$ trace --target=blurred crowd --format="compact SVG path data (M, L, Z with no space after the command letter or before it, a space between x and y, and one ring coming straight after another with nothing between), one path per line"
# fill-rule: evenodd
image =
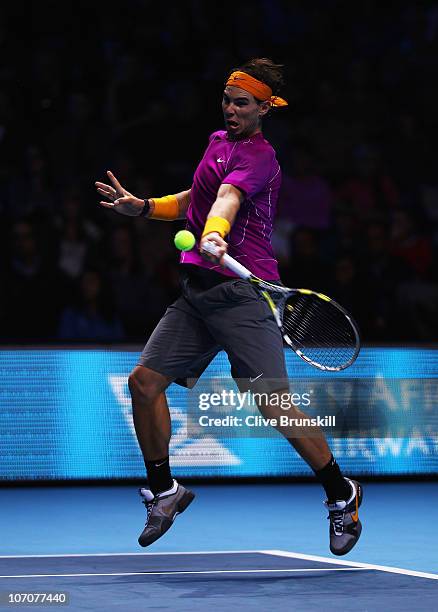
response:
M438 179L434 149L438 134L438 92L433 75L438 73L438 3L325 2L297 3L284 0L241 0L227 7L197 0L159 5L147 0L127 0L123 3L43 2L9 5L0 16L0 342L143 342L179 290L177 258L172 237L185 223L150 222L121 216L99 207L93 181L104 179L109 168L129 191L140 197L160 196L188 188L210 132L222 128L221 93L227 71L251 57L268 57L285 64L286 85L282 93L291 105L267 118L263 133L276 149L284 175L273 242L285 284L316 289L329 294L352 311L367 342L432 342L438 340ZM27 45L17 45L17 30Z

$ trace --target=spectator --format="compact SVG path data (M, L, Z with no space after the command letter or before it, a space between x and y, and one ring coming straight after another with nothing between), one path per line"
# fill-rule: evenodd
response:
M334 270L329 282L330 282L328 292L332 298L338 302L351 313L353 314L361 330L367 326L369 314L369 306L368 296L358 274L358 267L357 263L350 254L344 254L336 259L334 263Z
M355 171L353 176L342 184L338 191L337 196L340 201L348 203L359 218L365 220L377 212L388 213L397 207L399 203L399 194L396 186L392 179L383 172L378 151L374 148L364 146L357 149L355 153Z
M314 152L308 143L297 143L287 150L286 162L283 166L283 173L279 204L279 218L291 220L297 226L304 226L315 229L325 229L329 227L332 202L333 198L330 186L317 172Z
M350 253L357 256L360 245L360 235L359 228L361 227L355 213L351 211L348 205L341 205L337 206L334 212L331 226L329 231L324 234L322 246L322 251L327 261L332 260L345 253Z
M396 299L397 288L407 274L406 267L401 260L392 256L388 226L382 221L376 220L370 222L366 230L366 238L361 250L362 264L362 281L367 295L368 315L363 330L366 337L373 341L387 341L396 336L401 325L399 307Z
M281 270L281 277L284 283L289 286L298 288L302 287L320 291L326 291L328 274L327 263L322 258L320 252L320 245L317 233L311 229L302 227L296 230L292 236L291 245L291 259L290 266Z
M58 338L62 340L104 342L119 341L124 339L123 327L113 308L110 292L102 276L94 270L85 270L78 283L76 304L65 308L61 316L58 332Z
M115 305L122 322L128 338L132 338L136 335L152 329L162 309L163 298L159 287L153 280L153 271L145 272L131 229L125 226L121 226L114 229L111 235L109 250L108 276Z
M4 315L3 338L12 341L24 342L53 340L55 336L57 320L60 309L66 297L66 288L65 279L57 272L55 267L47 259L37 234L36 226L28 220L16 221L12 226L10 237L10 257L6 264L3 289L4 299Z
M98 228L82 209L79 194L71 191L66 193L62 203L61 213L55 217L54 223L54 227L59 236L58 249L58 266L61 271L71 279L79 277L83 270L87 257L90 253L100 237L100 232Z
M155 5L152 12L147 0L127 0L127 4L103 13L94 5L42 3L32 15L32 30L24 32L33 54L17 53L14 29L18 12L10 3L3 6L0 33L1 64L0 69L0 319L3 341L46 341L55 338L60 307L78 308L71 289L90 267L107 273L116 311L128 339L142 341L178 288L177 257L172 245L174 227L151 228L143 219L136 219L127 233L117 215L106 215L97 207L91 182L109 168L145 197L171 192L190 182L207 134L222 127L221 108L212 116L204 101L217 93L216 75L241 57L269 55L286 65L289 107L279 112L278 121L266 124L264 136L280 144L283 183L278 220L272 240L286 283L323 289L331 283L346 292L353 282L365 288L369 312L363 327L364 339L395 341L406 338L406 327L396 322L409 301L410 339L433 337L433 313L426 306L434 301L438 242L437 183L433 152L438 135L435 117L438 97L434 76L438 65L437 6L412 2L388 7L382 2L340 11L337 3L312 3L300 6L280 0L246 0L227 16L215 4L189 0L182 6ZM183 157L176 143L185 141ZM113 236L107 246L100 237ZM32 304L33 320L29 317L28 304Z
M391 236L392 253L406 264L414 278L428 279L432 270L433 259L432 240L420 232L417 224L414 219L413 215L406 210L395 211L392 219Z

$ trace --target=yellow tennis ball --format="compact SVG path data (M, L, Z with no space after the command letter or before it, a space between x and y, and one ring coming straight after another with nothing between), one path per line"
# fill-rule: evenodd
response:
M175 235L174 240L175 245L179 250L183 251L187 251L191 250L194 246L196 241L194 235L190 231L186 230L181 230Z

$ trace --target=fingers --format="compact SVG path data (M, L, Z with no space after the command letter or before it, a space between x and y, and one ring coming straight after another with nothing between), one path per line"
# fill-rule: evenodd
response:
M120 183L112 173L111 171L107 171L107 174L116 191L118 191L123 192L124 190Z
M221 237L218 233L210 233L203 237L200 244L200 252L202 256L210 261L223 265L222 256L226 253L227 249L227 244ZM215 255L209 253L203 249L203 245L207 242L213 242L217 248Z
M101 206L123 214L134 216L138 209L143 206L143 201L137 199L124 189L110 171L106 172L113 186L97 181L95 183L97 192L102 196L109 199L111 202L103 201L98 202ZM136 199L141 205L140 207L135 203ZM127 207L122 205L126 205L130 205Z
M118 196L113 188L109 188L105 189L98 187L97 190L99 194L110 199L111 200L113 200Z
M127 197L120 197L112 202L102 201L98 203L106 208L109 208L113 210L117 210L115 209L123 204L130 203L131 203L131 198Z
M202 251L204 243L213 243L217 247L218 253L222 251L222 255L226 250L228 245L222 238L219 233L215 232L211 232L206 235L201 239L200 248Z
M126 203L130 203L130 198L126 197L121 197L111 202L101 201L100 204L106 204L108 208L116 208L116 207Z

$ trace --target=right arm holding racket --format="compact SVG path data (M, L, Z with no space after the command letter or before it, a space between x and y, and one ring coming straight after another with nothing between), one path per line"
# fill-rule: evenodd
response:
M218 261L241 278L247 280L257 289L267 302L286 343L303 360L323 371L340 371L351 365L357 358L360 348L360 339L357 326L350 314L336 302L324 294L307 289L293 289L267 282L255 276L244 266L227 253L227 244L224 239L224 234L228 233L243 200L243 193L231 184L221 184L216 201L211 208L199 247L202 254L214 261ZM213 230L217 222L225 221L228 225L223 235ZM212 223L213 233L208 232L210 220Z
M199 247L201 253L208 259L225 265L222 258L227 252L228 245L224 238L225 235L229 233L244 197L242 192L237 188L231 184L223 183L219 188L216 199L210 210ZM216 248L215 253L209 250L204 246L212 243Z

